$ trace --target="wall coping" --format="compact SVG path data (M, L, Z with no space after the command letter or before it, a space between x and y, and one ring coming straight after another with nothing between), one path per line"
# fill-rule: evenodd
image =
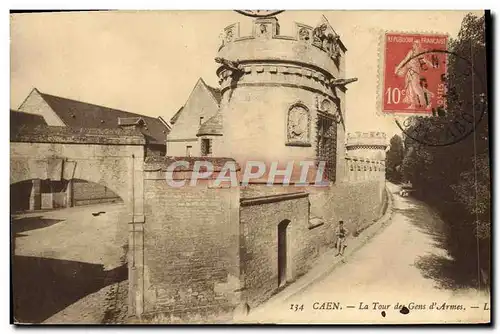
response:
M387 138L387 134L383 132L374 131L366 132L362 132L358 131L353 133L347 133L345 146L349 150L364 148L368 148L385 150L389 144Z
M62 126L38 126L34 127L22 126L10 133L10 142L46 143L89 144L112 145L145 145L146 141L143 134L139 131L134 129L123 129L119 128L115 129L87 128L77 128Z
M346 160L350 160L364 162L382 163L385 163L385 160L383 159L372 159L360 157L349 156L345 156L344 159Z
M276 202L301 198L305 198L309 196L309 193L301 191L302 192L287 193L281 194L277 194L261 196L256 197L240 198L240 206L242 207L255 205L266 204Z
M212 172L216 172L221 171L222 167L228 162L233 162L236 167L236 171L240 171L240 166L234 159L225 157L191 157L169 156L151 156L146 158L144 164L144 171L148 172L157 171L166 171L168 166L177 161L186 161L189 163L189 167L180 166L175 169L175 172L186 172L193 171L194 163L198 161L205 161L210 163L214 166Z
M367 149L373 149L384 150L384 152L387 147L388 146L384 144L366 143L349 143L351 144L346 144L346 149L348 150Z

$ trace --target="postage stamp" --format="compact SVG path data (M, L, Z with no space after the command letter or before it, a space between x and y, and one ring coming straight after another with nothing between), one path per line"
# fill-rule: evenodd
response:
M381 94L381 106L383 114L426 115L435 114L439 108L444 108L446 103L443 79L446 75L447 67L447 53L438 51L445 51L448 43L448 36L440 34L428 34L394 33L384 34L383 49L383 82Z

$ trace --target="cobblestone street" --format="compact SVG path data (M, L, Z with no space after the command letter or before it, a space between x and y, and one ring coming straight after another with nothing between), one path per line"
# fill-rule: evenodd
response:
M84 206L58 210L17 215L12 216L12 245L14 249L13 267L14 295L14 316L17 322L41 323L92 323L115 322L122 320L126 314L128 287L126 257L127 233L126 218L124 214L124 204L101 204L100 205Z

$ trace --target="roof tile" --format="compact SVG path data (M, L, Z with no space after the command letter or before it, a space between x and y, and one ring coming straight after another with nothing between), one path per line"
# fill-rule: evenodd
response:
M119 118L142 118L145 122L144 126L140 129L150 143L155 143L164 144L168 130L160 119L111 108L106 107L83 102L47 94L39 92L46 102L67 126L79 128L103 128L108 129L119 128Z
M223 122L222 115L219 111L213 116L211 117L205 122L201 125L198 131L197 136L208 135L223 135Z

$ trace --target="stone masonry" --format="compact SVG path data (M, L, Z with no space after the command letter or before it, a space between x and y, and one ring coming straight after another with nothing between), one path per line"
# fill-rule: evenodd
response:
M224 29L224 41L217 54L220 101L211 101L214 90L200 82L197 87L212 106L206 115L199 109L196 101L189 102L177 116L178 125L190 130L187 137L173 127L168 143L167 156L148 155L144 135L132 129L76 129L65 127L47 127L20 131L11 136L11 184L27 180L87 180L108 188L125 202L129 216L122 228L128 229L129 313L143 320L164 315L179 322L230 318L234 310L253 308L307 272L315 259L335 244L334 229L342 219L353 236L382 216L386 200L383 155L387 145L381 142L374 147L364 143L364 136L356 136L359 155L345 154L354 137L346 137L346 85L356 80L345 77L345 58L347 49L328 22L316 28L297 22L294 36L281 35L277 17L255 19L251 36L240 36L238 23ZM269 166L270 162L306 161L327 162L328 185L319 187L312 184L287 186L279 182L269 186L257 181L241 186L241 175L247 160L259 160ZM172 187L168 182L167 166L178 160L188 161L188 167L176 169L170 179L191 181L196 161L209 161L213 165L212 175L194 186ZM238 183L215 185L214 180L228 161L238 166ZM185 146L199 145L213 139L210 153L200 158L201 147L190 150ZM41 202L39 181L34 181L32 199L34 207ZM368 155L363 151L367 146L371 150Z

